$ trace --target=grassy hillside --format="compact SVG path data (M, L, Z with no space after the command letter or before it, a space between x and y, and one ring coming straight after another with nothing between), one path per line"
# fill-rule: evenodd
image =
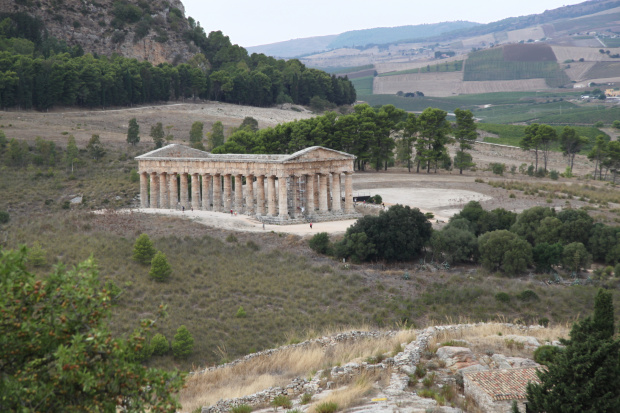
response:
M363 77L351 79L351 81L354 86L359 100L361 99L360 96L364 95L372 95L373 89L373 82L374 76L366 76Z

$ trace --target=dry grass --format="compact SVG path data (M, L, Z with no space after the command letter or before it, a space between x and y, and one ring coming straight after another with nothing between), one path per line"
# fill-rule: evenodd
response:
M304 377L308 378L319 370L356 361L361 362L367 357L388 353L401 344L415 339L415 332L411 330L402 330L393 337L374 339L363 339L352 343L348 341L339 343L333 346L323 347L317 344L301 347L287 348L269 356L260 356L234 366L222 368L202 374L192 376L187 381L186 387L179 395L184 411L190 412L201 406L213 404L219 400L239 397L255 393L269 387L287 385L294 377ZM351 390L361 387L356 384Z
M338 410L343 410L361 403L363 400L362 398L372 392L374 383L378 381L385 381L389 376L389 372L383 372L365 373L357 377L353 383L338 389L311 405L307 411L314 412L316 407L317 406L323 403L336 403L338 407Z
M484 352L499 353L510 356L531 356L532 352L526 349L521 349L507 345L506 340L507 335L530 336L535 338L542 344L546 341L552 341L561 338L568 338L568 334L572 323L558 324L547 328L535 329L524 331L517 328L498 323L489 323L486 324L459 330L442 331L429 341L429 349L436 349L440 343L452 340L462 340L471 343L467 346L474 352Z

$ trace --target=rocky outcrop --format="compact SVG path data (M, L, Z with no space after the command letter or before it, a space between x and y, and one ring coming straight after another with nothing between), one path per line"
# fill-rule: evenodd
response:
M58 1L54 0L26 0L18 2L11 0L0 0L0 13L13 13L24 12L41 20L49 36L66 41L69 46L80 45L86 53L96 53L100 55L111 55L115 53L125 57L148 61L155 65L165 62L185 62L198 50L193 44L188 44L183 38L183 33L190 27L184 16L184 6L180 0L152 0L148 1L128 0L122 2L137 7L144 16L148 15L148 33L142 37L136 34L140 22L125 22L122 26L114 23L114 0L101 0L95 1L73 0Z

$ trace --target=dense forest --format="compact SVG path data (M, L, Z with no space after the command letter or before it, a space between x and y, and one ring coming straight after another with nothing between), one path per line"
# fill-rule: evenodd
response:
M184 35L186 41L196 46L198 51L189 61L177 64L166 63L157 65L117 56L101 56L86 54L80 46L69 47L63 42L47 36L41 21L22 13L0 15L0 105L3 109L10 108L46 110L55 106L72 106L95 107L120 106L183 99L205 99L257 106L268 106L278 103L309 104L313 98L337 105L350 104L356 100L355 90L349 79L332 76L322 71L307 68L297 60L279 60L260 54L249 55L245 49L231 43L228 37L217 31L207 35L197 22L189 18L189 28Z

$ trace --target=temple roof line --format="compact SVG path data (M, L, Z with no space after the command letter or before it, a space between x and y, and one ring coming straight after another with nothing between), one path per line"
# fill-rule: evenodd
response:
M171 144L161 148L157 149L136 157L137 160L175 160L198 161L230 162L249 161L271 163L306 162L330 160L356 159L354 155L339 151L319 146L314 146L303 149L292 154L285 155L253 154L214 154L178 144ZM312 156L315 151L317 156ZM318 156L320 152L323 156Z

